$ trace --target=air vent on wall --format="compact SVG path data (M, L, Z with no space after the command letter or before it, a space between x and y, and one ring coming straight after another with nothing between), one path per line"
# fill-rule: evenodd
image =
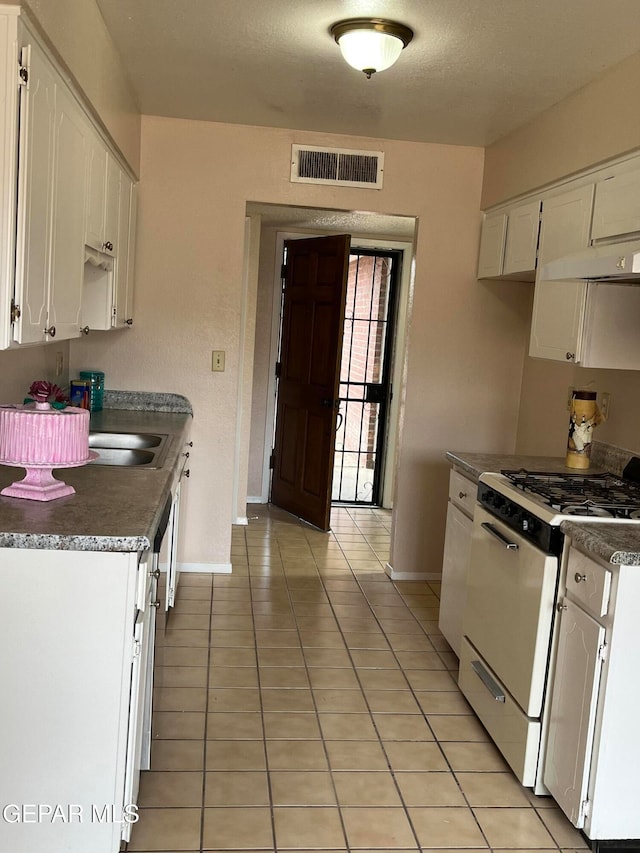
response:
M381 189L383 180L383 168L384 156L383 152L353 150L333 148L328 149L310 146L292 145L291 182L324 184Z

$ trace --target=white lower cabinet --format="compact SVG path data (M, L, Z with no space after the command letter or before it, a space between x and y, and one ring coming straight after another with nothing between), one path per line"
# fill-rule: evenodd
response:
M186 489L183 489L184 482L190 475L188 465L191 443L188 442L182 455L182 461L176 472L171 488L172 499L170 513L162 548L161 557L167 574L166 585L165 610L169 610L175 604L180 572L179 553L181 508L184 512L184 505L186 497Z
M637 769L640 764L640 736L637 731L640 714L640 687L638 679L637 649L640 645L640 628L636 606L640 595L640 573L637 566L621 566L601 563L572 547L569 553L565 578L561 584L565 591L559 599L555 662L551 675L547 736L544 760L543 781L571 822L593 840L640 839L640 813L637 806Z
M155 589L147 560L134 553L0 549L0 561L3 591L0 601L0 620L6 641L0 644L0 665L3 685L0 724L3 734L0 794L4 812L0 825L0 850L15 853L88 853L117 853L136 816L135 806L144 732L144 709L147 704L155 608L150 606Z
M450 476L449 500L447 511L439 616L439 628L456 655L460 657L462 633L462 619L466 601L466 587L472 535L473 513L477 492L477 484L453 469Z

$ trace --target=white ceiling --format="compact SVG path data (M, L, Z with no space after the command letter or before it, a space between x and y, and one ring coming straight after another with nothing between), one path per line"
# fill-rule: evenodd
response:
M517 127L640 49L640 0L96 0L120 52L143 113L186 118L421 141L485 146ZM393 68L368 79L345 64L327 29L337 20L362 16L386 17L406 23L416 35Z

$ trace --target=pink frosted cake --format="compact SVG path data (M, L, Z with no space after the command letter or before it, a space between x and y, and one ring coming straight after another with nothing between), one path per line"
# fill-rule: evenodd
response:
M0 463L15 466L24 466L27 470L27 478L3 490L0 494L38 500L48 500L74 493L74 488L54 479L51 474L51 468L73 467L85 464L91 457L89 450L89 410L71 407L60 410L52 408L47 402L8 407L0 407Z

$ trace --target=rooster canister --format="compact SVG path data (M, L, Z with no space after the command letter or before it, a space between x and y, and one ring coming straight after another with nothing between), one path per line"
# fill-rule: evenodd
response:
M589 390L575 390L572 394L571 404L566 459L566 466L571 468L586 469L590 468L590 460L593 429L602 421L596 402L597 392Z

